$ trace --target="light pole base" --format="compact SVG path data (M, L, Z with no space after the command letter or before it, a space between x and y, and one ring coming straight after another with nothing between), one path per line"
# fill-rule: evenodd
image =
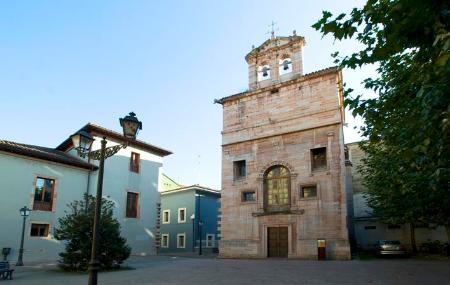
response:
M89 279L88 284L91 285L97 285L98 276L98 272L100 268L100 263L97 261L93 262L91 262L89 266Z

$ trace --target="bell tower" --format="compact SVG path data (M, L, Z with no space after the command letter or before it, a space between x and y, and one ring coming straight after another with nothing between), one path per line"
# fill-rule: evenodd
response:
M247 54L245 58L248 64L249 78L249 87L250 91L265 87L282 82L287 81L299 76L303 75L303 63L302 54L305 41L303 37L297 35L294 29L293 35L285 37L275 36L273 32L271 37L258 47L253 47L251 52Z

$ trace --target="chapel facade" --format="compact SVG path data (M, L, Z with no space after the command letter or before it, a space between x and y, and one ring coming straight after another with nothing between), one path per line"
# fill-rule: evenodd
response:
M278 257L316 259L319 255L318 244L325 246L326 259L350 259L350 250L347 226L347 213L345 183L345 165L343 132L344 112L341 72L336 66L304 75L302 53L305 40L294 32L292 36L284 37L271 37L260 46L252 49L245 58L248 64L250 90L216 100L223 108L221 225L220 258L257 258Z

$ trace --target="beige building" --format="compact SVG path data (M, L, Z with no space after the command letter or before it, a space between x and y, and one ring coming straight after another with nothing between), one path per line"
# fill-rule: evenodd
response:
M303 75L302 51L305 43L304 38L294 33L291 37L272 37L246 55L249 73L249 90L217 100L223 107L222 169L221 228L220 257L254 258L279 257L318 259L318 244L326 244L326 259L350 259L350 250L347 225L347 211L345 185L345 167L343 130L344 114L341 71L334 67Z
M353 165L350 170L351 176L351 181L353 192L354 218L354 231L358 249L367 250L374 249L378 240L398 240L411 249L411 230L409 224L387 224L382 222L374 215L373 211L367 204L365 196L366 189L363 183L363 176L357 171L362 164L365 157L365 153L359 146L359 142L346 144L348 151L349 159ZM420 224L415 227L415 237L416 243L420 251L422 243L438 240L442 242L447 242L448 240L445 229L443 226Z

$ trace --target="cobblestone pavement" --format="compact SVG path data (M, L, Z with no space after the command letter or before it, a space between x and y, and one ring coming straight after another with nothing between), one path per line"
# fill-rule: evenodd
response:
M136 269L99 273L99 284L119 284L123 285L146 284L209 284L317 284L421 284L439 285L450 284L450 261L433 261L409 259L388 259L340 261L267 260L238 260L224 259L159 256L157 257L134 257L126 264ZM15 277L12 281L0 281L1 284L28 285L62 285L87 284L87 274L82 274L61 272L53 265L45 264L16 268Z

